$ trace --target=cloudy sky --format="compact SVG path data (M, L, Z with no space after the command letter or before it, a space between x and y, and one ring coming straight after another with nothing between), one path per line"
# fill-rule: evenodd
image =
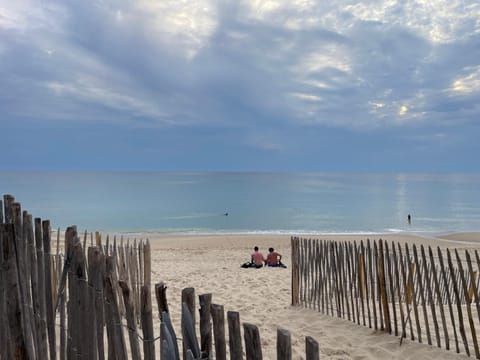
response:
M366 0L362 1L256 0L213 1L155 0L23 1L0 0L0 114L1 144L0 169L216 171L375 171L480 172L480 6L478 0Z

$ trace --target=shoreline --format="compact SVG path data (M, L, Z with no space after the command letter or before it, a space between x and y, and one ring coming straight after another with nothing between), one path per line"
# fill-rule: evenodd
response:
M193 232L173 232L151 231L103 231L97 231L104 236L115 237L119 236L129 239L146 239L179 238L203 238L210 237L214 238L229 237L255 237L259 238L264 237L296 237L303 238L307 237L316 238L326 238L330 237L334 239L338 238L343 239L354 240L358 238L372 237L385 239L392 238L402 238L407 237L420 238L426 240L448 242L454 244L480 244L480 230L476 231L404 231L380 232L318 232L262 231L233 231ZM51 234L57 234L58 230L51 228ZM82 237L85 231L78 231L79 237ZM60 235L62 236L64 229L60 229ZM94 233L87 231L87 234Z

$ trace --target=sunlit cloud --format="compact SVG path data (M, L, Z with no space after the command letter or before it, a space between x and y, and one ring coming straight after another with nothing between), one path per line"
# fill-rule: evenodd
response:
M156 37L170 48L179 50L188 58L193 58L203 47L207 46L210 37L215 30L217 25L216 3L214 1L206 0L191 2L181 2L173 0L162 1L146 0L141 0L136 3L136 7L139 12L139 20L146 21Z
M451 89L455 92L462 93L467 93L480 92L480 66L470 68L466 68L465 71L469 74L454 81Z
M82 110L92 119L104 119L112 110L112 118L121 118L134 124L141 118L162 126L208 124L235 127L260 126L269 129L280 123L295 126L314 125L353 129L434 124L449 125L453 116L466 124L478 118L479 110L472 97L480 90L479 40L480 30L480 5L472 1L363 1L322 2L310 0L277 1L273 0L245 0L232 3L204 0L192 2L141 0L78 2L51 1L39 4L32 1L9 2L0 6L0 59L0 75L5 85L0 91L0 100L14 97L15 101L1 101L2 111L12 116L37 117L44 121L74 109L72 118L84 118Z
M300 93L291 93L291 96L301 99L309 101L320 101L323 99L319 96L310 94Z

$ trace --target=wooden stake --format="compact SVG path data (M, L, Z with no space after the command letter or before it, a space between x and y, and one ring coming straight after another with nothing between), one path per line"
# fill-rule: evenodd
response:
M404 293L407 294L407 287L408 289L407 283L409 283L409 277L407 276L406 267L407 266L404 262L402 253L402 249L400 243L398 243L398 247L400 264L400 268L402 275L402 281ZM407 313L407 318L403 323L402 333L403 335L402 339L405 337L406 339L406 331L407 319L409 323L411 340L414 340L414 335L413 328L410 315L410 305L409 300L407 295L405 295L405 301ZM401 299L398 300L401 301Z
M44 258L45 264L45 283L46 305L46 314L49 344L49 349L50 359L55 360L56 358L55 318L54 310L52 285L51 266L51 248L50 246L51 242L50 221L48 220L42 221L43 233Z
M211 304L211 314L213 322L214 335L215 351L215 358L219 360L226 360L226 348L225 331L225 327L224 310L223 305Z
M480 359L480 352L476 332L474 324L470 301L466 301L467 314L469 322L472 338L476 359ZM457 249L455 249L455 253L458 267L460 274L461 280L461 284L459 284L461 287L466 300L468 300L468 287L467 283L465 279L462 262L459 256Z
M306 360L319 360L319 345L317 341L308 335L306 338Z
M408 264L412 264L410 266L408 278L408 283L411 290L413 307L414 311L415 319L417 330L418 341L422 344L421 330L420 321L418 311L416 296L415 287L413 286L414 282L413 280L414 274L415 266L411 266L413 265L410 257L408 246L408 244L405 244L405 246L406 260Z
M3 258L6 266L5 277L5 282L6 288L1 290L5 292L1 295L6 297L6 315L8 323L8 338L6 342L9 348L6 352L16 359L25 359L28 357L22 330L20 288L19 290L17 261L15 251L16 246L15 241L15 234L14 225L10 223L0 225L1 236L3 243Z
M244 337L246 352L246 360L261 360L263 359L259 332L257 326L249 323L243 323L244 331Z
M464 344L465 350L468 356L470 356L470 353L467 340L464 326L463 321L463 317L462 308L460 300L458 285L456 281L453 281L453 289L456 301L457 307L458 316L460 333ZM454 274L455 270L453 267L450 251L447 247L447 257L448 265L452 278L454 278Z
M447 279L444 265L442 251L441 253L440 247L437 247L437 251L438 255L441 274L441 278L442 278L444 282L447 300L447 301L449 308L450 318L454 334L455 345L456 347L456 352L458 353L460 352L458 340L455 323L455 318L454 316L452 304L450 296L450 292L448 284L448 279Z
M131 296L131 292L129 287L126 281L121 280L119 283L121 290L122 288L123 299L125 307L129 338L131 355L133 360L141 360L140 348L138 341L137 322L135 318L134 304Z
M385 327L386 331L391 334L391 327L389 309L388 304L386 284L385 274L383 246L383 242L380 238L379 242L378 267L378 275L380 286L381 303L382 303L383 312Z
M243 354L241 336L239 312L227 311L227 316L229 333L229 337L230 359L233 360L243 360Z
M435 292L437 299L441 299L439 283L437 276L436 267L433 256L433 252L430 246L428 247L430 263L432 267L432 277L434 285ZM449 337L447 329L446 320L444 311L444 307L442 301L438 304L440 312L443 330L444 334L445 343L445 347L448 351L450 348L449 341ZM422 257L423 255L423 246L422 248Z
M287 330L278 328L277 331L277 360L292 360L291 337L290 332Z
M211 308L212 294L203 294L199 296L200 312L200 348L201 352L209 358L213 357L212 356L212 333L211 312Z
M441 347L440 335L439 331L439 327L436 314L435 304L434 302L431 288L432 284L427 267L427 263L425 253L424 247L422 244L420 248L426 283L426 287L427 291L428 301L429 302L433 320L435 330L435 334L437 342L437 347Z

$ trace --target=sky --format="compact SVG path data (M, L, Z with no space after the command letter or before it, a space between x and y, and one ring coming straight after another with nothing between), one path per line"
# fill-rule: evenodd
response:
M365 172L480 172L480 3L476 0L385 0L343 1L277 0L190 1L176 0L61 0L0 0L0 170L216 171Z

